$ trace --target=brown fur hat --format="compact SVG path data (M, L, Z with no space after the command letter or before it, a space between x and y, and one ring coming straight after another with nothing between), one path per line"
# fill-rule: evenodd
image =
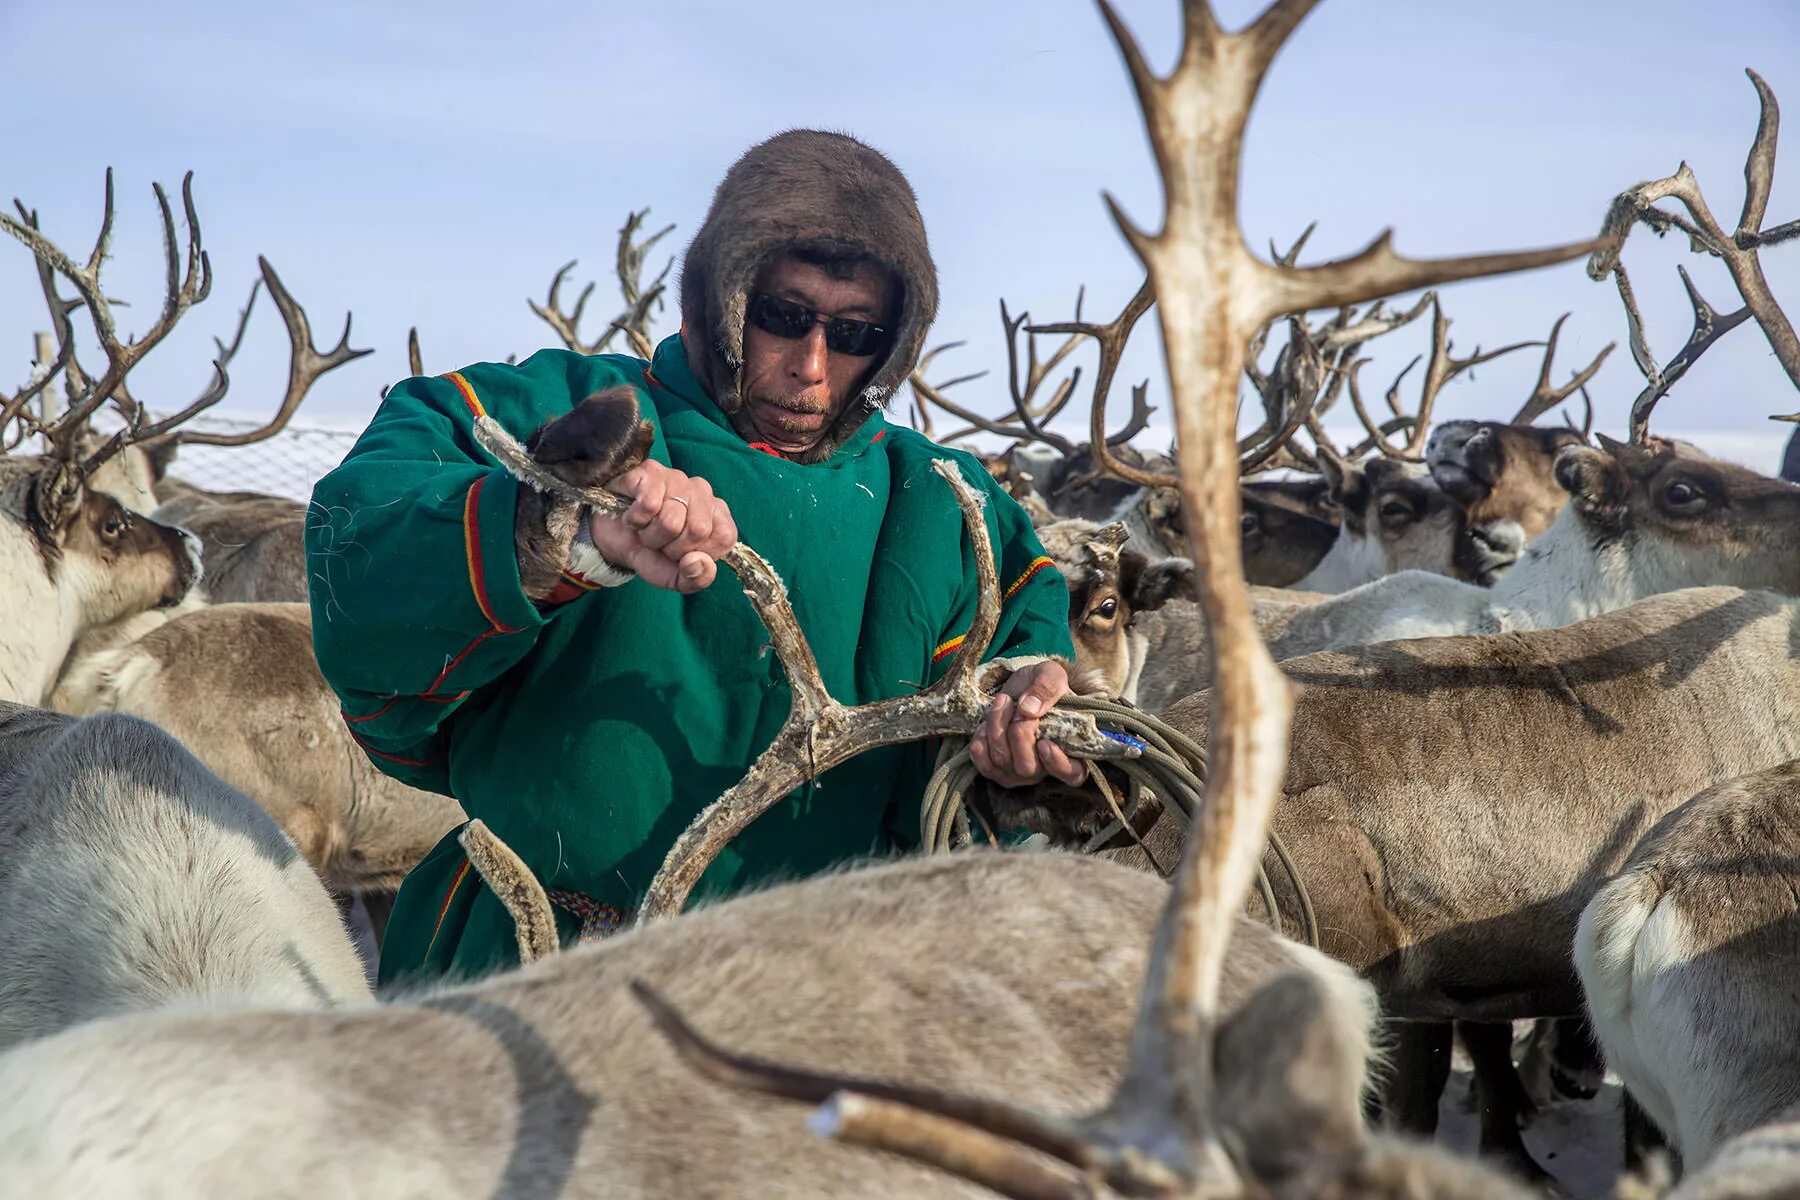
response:
M752 147L731 167L717 189L705 221L687 251L680 280L682 324L690 365L699 383L727 415L739 410L747 294L766 261L784 250L804 242L829 242L858 247L887 266L903 287L903 301L892 347L820 445L825 455L840 444L894 393L915 366L938 305L937 277L914 194L902 172L884 155L846 134L791 129Z

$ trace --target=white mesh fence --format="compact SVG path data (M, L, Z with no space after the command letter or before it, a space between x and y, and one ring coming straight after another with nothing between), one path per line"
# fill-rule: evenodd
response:
M182 445L168 474L207 490L263 492L308 501L315 482L342 461L359 434L351 430L291 424L270 438L243 446ZM183 424L183 430L224 434L245 433L259 428L263 422L202 414ZM118 426L102 416L95 419L95 427L107 433Z

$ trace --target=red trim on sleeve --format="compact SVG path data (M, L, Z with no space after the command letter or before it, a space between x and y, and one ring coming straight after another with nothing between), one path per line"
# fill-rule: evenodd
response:
M489 477L484 475L477 479L471 486L465 500L464 513L465 546L470 582L478 607L491 625L491 632L512 633L519 630L503 625L498 619L490 604L486 586L480 538L479 515L480 494Z
M351 737L366 753L387 761L406 766L422 767L430 765L436 761L436 755L424 760L410 760L371 748L353 729L347 729Z
M473 419L488 415L472 386L460 372L451 372L440 377L449 381L456 387L469 410Z

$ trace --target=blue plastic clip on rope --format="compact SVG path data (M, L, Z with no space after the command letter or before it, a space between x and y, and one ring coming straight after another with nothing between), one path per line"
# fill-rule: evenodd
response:
M1104 730L1100 730L1102 736L1141 751L1147 750L1149 746L1146 741L1121 732Z

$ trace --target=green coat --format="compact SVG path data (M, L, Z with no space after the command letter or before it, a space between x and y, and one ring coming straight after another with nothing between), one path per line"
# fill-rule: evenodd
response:
M614 589L563 589L575 598L539 608L520 589L513 539L516 482L472 441L472 421L483 411L522 438L599 388L628 382L656 429L653 458L706 479L730 506L742 536L783 578L832 696L847 704L905 695L939 676L976 607L974 562L953 496L929 462L949 456L988 497L987 518L1006 598L991 655L1071 655L1065 586L1036 539L1028 518L974 458L887 423L878 412L826 462L801 466L748 445L693 380L679 335L663 341L653 361L543 350L517 366L488 364L396 385L344 462L317 484L307 535L315 650L353 736L383 771L410 784L451 795L515 849L546 885L626 910L635 906L677 835L703 807L736 782L785 721L791 694L763 627L728 569L708 590L688 597L634 580ZM930 748L918 744L875 749L831 771L774 807L718 858L695 891L698 897L817 872L848 858L913 845ZM449 836L406 878L383 951L383 978L476 974L517 961L511 922Z

